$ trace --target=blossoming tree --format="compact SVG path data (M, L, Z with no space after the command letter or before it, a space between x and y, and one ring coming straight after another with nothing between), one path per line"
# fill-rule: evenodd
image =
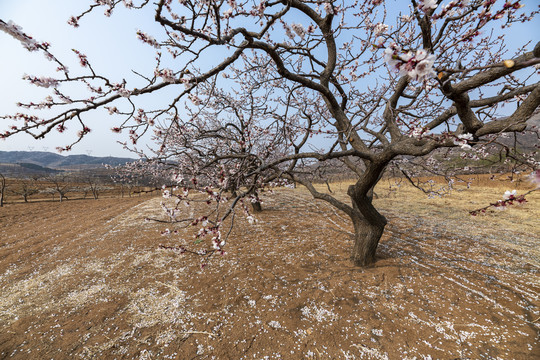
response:
M185 201L191 188L200 188L209 194L209 201L223 202L222 191L245 189L239 198L252 196L257 188L282 179L303 184L315 198L326 201L350 216L356 235L351 259L361 267L373 262L378 244L387 222L372 204L373 189L389 165L398 159L425 156L437 149L459 147L485 157L484 146L503 133L524 131L527 121L540 106L540 86L537 67L540 62L540 44L523 44L514 54L506 51L504 34L512 31L511 24L530 21L538 12L537 8L529 9L520 1L470 0L416 0L386 3L382 1L283 0L267 1L251 0L171 1L96 0L87 11L70 19L69 23L76 27L92 12L104 7L106 16L113 16L115 8L122 5L133 10L154 8L154 21L162 27L162 33L148 34L139 29L137 37L158 52L155 68L142 76L147 84L136 89L127 82L102 76L81 51L74 51L87 74L73 77L61 60L51 53L49 43L38 43L14 23L0 21L0 29L16 38L30 51L40 51L57 64L60 76L53 78L26 75L24 79L38 86L52 88L52 94L42 102L19 104L28 111L2 117L14 120L15 124L0 136L7 137L25 131L39 139L54 130L63 131L69 122L81 126L76 143L90 131L86 114L104 107L119 121L112 131L128 131L131 142L135 143L149 129L153 129L162 145L155 154L156 159L175 159L168 164L182 189L176 197ZM340 161L356 178L348 190L350 204L318 190L304 173L310 164ZM170 98L168 105L158 108L137 107L138 98L151 93L160 93ZM206 227L207 219L198 219L205 224L201 232L213 234L214 247L219 250L223 247L219 220ZM83 83L89 91L88 97L77 98L61 90L66 83ZM53 116L39 118L35 109L57 109ZM533 157L527 157L528 164L534 171L539 167Z

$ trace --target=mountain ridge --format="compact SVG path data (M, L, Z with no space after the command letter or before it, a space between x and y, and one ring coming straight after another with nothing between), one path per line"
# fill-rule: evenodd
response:
M98 157L80 154L78 155L60 155L55 153L42 151L0 151L0 163L7 164L29 163L48 168L62 170L76 168L92 168L101 167L104 165L116 166L121 165L138 160L133 158L115 157L111 156L103 157Z

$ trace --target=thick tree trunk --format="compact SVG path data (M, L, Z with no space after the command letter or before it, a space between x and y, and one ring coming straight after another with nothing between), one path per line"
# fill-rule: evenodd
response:
M252 201L252 207L254 212L262 212L262 206L258 195L258 191L256 190L254 190L254 191L255 201Z
M375 262L376 251L387 221L375 222L373 223L362 218L358 218L353 221L355 233L354 238L354 244L351 256L351 259L356 266L364 266L369 265Z
M387 222L386 218L376 210L372 203L373 195L373 187L365 196L359 196L354 192L354 187L350 186L348 193L351 198L353 207L356 211L350 216L353 222L355 232L354 239L354 244L351 256L351 259L356 266L366 266L375 262L376 251L381 237Z
M260 202L258 201L254 201L256 202L252 202L252 207L254 212L260 212L262 211L262 207Z

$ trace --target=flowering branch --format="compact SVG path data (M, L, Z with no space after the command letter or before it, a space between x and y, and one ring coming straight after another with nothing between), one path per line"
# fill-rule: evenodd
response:
M517 195L516 190L510 191L506 191L504 195L502 200L499 200L484 207L475 210L469 211L470 215L475 216L482 214L485 214L488 209L493 207L498 210L505 210L508 206L517 205L521 205L527 202L525 197L531 193L540 190L540 188L536 188L528 191L521 195Z

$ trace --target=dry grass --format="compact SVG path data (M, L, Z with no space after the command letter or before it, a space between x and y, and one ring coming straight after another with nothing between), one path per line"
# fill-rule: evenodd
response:
M472 216L468 212L484 207L501 199L505 191L516 189L520 195L534 188L525 175L514 177L514 181L510 181L510 174L505 174L490 179L491 175L480 175L462 176L463 180L470 182L470 188L464 183L455 183L455 190L444 196L430 198L405 180L389 179L382 180L374 191L378 196L374 202L377 208L399 214L415 214L416 217L449 220L460 226L454 230L467 234L491 236L498 238L506 239L508 243L512 244L512 235L517 234L526 236L540 233L540 191L533 192L527 196L528 203L521 205L509 206L503 211L491 208L484 215ZM330 184L332 190L337 197L346 201L346 189L352 182L343 181ZM540 252L535 243L537 236L532 236L530 244L540 265ZM446 185L446 181L441 178L433 178L437 184ZM318 190L328 192L326 185L319 185Z

